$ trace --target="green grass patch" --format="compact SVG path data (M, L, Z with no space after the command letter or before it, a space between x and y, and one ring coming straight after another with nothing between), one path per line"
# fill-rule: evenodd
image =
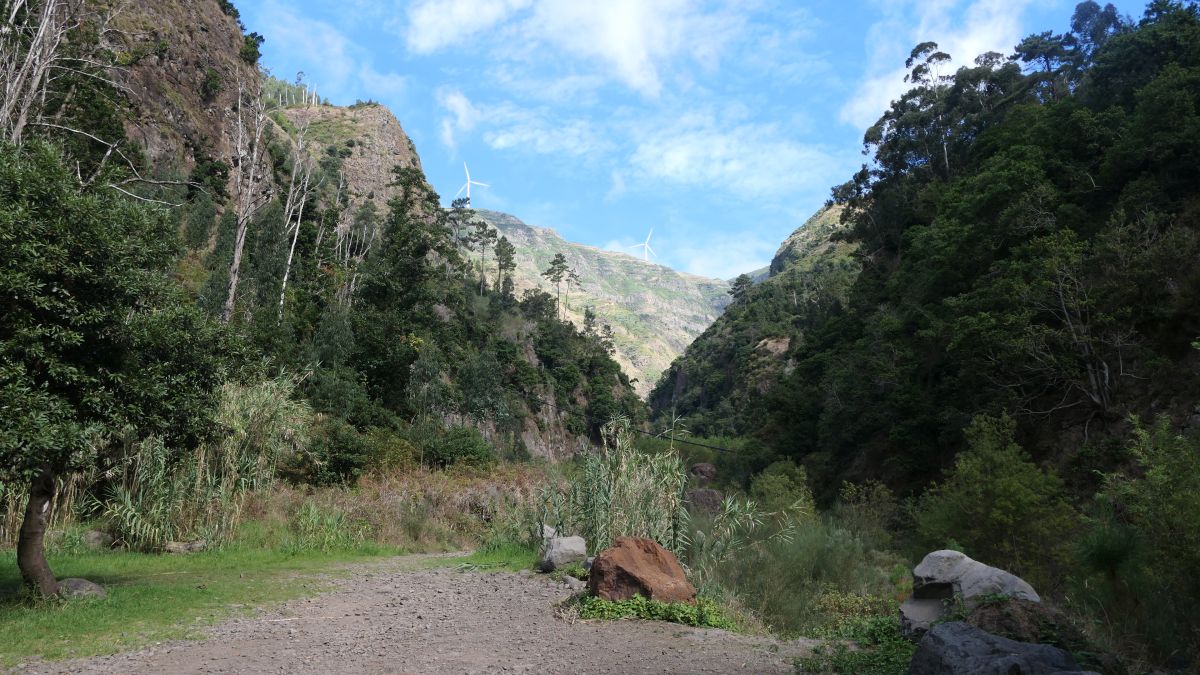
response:
M852 648L843 642L815 648L814 655L797 661L797 671L801 673L841 673L857 675L901 675L907 671L917 645L902 636L899 617L892 615L857 619L842 623L834 630L824 632L821 637L852 641L856 648Z
M556 568L549 574L550 578L557 582L563 582L567 576L573 577L581 581L586 581L589 577L589 571L579 563L571 563L571 564Z
M460 569L471 571L479 570L500 571L517 571L533 569L539 560L538 552L530 547L516 543L506 542L486 546L467 556L451 560L457 562Z
M110 654L165 640L199 637L203 628L231 615L251 613L257 606L315 594L327 586L327 573L336 573L336 564L396 552L393 548L369 547L319 552L299 552L234 546L186 556L175 556L111 551L52 555L49 562L59 578L82 577L103 585L109 593L108 599L33 603L24 597L13 551L0 553L0 649L0 668L8 668L38 657L49 660Z
M604 619L611 620L629 618L663 621L697 627L705 627L732 630L737 628L735 622L728 618L720 606L708 598L698 598L695 604L685 603L667 603L651 600L638 596L622 601L612 601L590 596L583 596L578 599L580 617L584 619Z

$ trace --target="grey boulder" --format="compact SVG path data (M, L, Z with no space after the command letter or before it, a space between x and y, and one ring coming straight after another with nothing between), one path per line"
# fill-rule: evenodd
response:
M575 536L569 537L554 537L547 540L544 549L541 568L547 571L551 571L559 567L573 563L583 563L587 558L586 542L583 537Z
M79 578L70 578L59 581L59 595L66 599L87 598L106 598L108 594L101 586L85 579Z
M901 605L900 612L903 632L910 638L918 638L947 611L949 602L958 596L969 611L978 605L985 596L1003 596L1015 599L1040 602L1040 597L1030 584L1013 574L974 560L959 551L942 550L929 553L913 570L913 595Z
M1067 652L1051 646L1019 642L996 636L963 622L939 624L930 630L920 642L908 669L908 675L1065 675L1082 673L1078 664Z

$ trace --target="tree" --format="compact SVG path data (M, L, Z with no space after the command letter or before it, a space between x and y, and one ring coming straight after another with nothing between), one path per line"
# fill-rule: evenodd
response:
M753 282L749 276L745 274L740 274L734 281L727 293L736 301L743 299L753 286Z
M1015 424L1010 417L977 417L966 431L968 448L960 454L944 482L933 486L922 496L914 512L918 535L926 547L942 547L952 540L965 547L965 552L987 563L1047 582L1051 579L1056 566L1065 561L1067 539L1079 524L1078 516L1069 504L1063 483L1056 474L1041 470L1014 441Z
M486 255L489 246L496 243L499 236L498 232L485 221L481 220L475 220L472 224L474 231L472 234L472 240L479 244L481 256L480 261L480 295L482 296L485 290L486 280Z
M255 83L247 89L239 81L237 106L235 117L235 150L237 154L235 176L236 196L236 232L232 259L230 265L225 302L220 316L223 323L228 323L232 318L235 310L244 249L249 227L259 210L272 199L270 177L262 170L267 148L263 137L267 127L267 116L261 93L261 80L256 78Z
M501 235L496 245L495 253L497 261L497 275L496 288L501 289L502 293L506 287L504 282L508 280L508 285L511 286L511 274L516 268L515 256L516 252L515 246L504 236Z
M156 434L179 446L199 442L210 433L215 390L224 376L222 353L232 348L225 333L182 300L166 274L173 260L174 230L163 215L106 188L84 189L54 148L35 142L22 150L0 144L0 278L0 419L0 481L29 484L29 500L20 531L17 562L26 583L46 597L57 594L58 584L45 559L43 543L48 510L60 476L73 469L105 464L103 435L123 427L141 436Z
M558 252L552 260L549 267L541 275L555 285L557 290L556 305L561 308L561 294L562 284L567 280L569 272L571 271L564 254Z

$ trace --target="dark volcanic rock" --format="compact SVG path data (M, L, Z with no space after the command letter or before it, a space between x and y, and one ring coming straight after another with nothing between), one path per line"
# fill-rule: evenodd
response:
M1052 646L1018 642L994 635L963 622L939 624L931 629L921 641L909 667L908 675L1063 675L1081 672L1078 664L1067 652Z

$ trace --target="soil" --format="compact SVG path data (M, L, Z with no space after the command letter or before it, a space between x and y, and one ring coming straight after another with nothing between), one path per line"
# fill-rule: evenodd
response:
M810 654L814 641L781 642L768 637L743 635L658 622L628 621L583 621L567 619L555 607L572 593L546 576L525 572L460 571L454 568L418 569L428 558L409 556L354 568L349 576L333 580L331 590L316 597L293 601L251 617L232 619L213 627L203 640L165 643L139 651L88 659L32 665L27 673L539 673L793 673L793 659Z

